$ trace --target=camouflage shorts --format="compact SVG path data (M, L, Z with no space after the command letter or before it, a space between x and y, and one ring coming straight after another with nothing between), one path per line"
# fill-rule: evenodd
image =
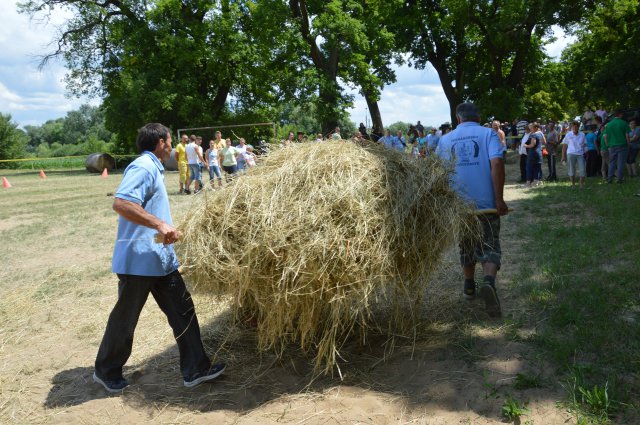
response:
M460 261L462 266L472 265L478 262L483 263L491 263L496 264L500 269L501 261L501 250L499 237L500 227L500 216L496 214L487 214L477 217L481 225L482 236L479 240L467 239L460 241Z

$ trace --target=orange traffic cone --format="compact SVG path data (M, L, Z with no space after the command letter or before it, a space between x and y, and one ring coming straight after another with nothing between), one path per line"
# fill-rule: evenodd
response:
M104 169L101 176L102 178L106 178L108 177L108 173L107 168L104 168Z
M11 185L6 177L2 177L2 184L3 188L9 188L13 186Z
M46 179L47 177L43 170L40 170L40 178L42 179Z

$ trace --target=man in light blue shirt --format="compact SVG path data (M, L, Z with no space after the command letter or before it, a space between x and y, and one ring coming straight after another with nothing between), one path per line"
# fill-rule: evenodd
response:
M437 148L440 138L437 133L437 129L433 126L430 130L430 134L428 135L427 136L427 140L428 146L431 151L435 151Z
M501 252L499 238L500 216L507 214L508 209L503 197L505 173L503 158L503 148L497 135L492 129L482 127L479 123L481 115L473 103L462 103L456 107L456 113L459 124L456 129L440 138L436 151L437 155L446 161L452 162L455 170L452 179L452 187L464 199L473 204L476 209L482 211L478 216L483 229L481 241L465 240L460 241L460 258L465 280L463 294L466 299L473 299L476 295L476 285L474 278L476 262L480 262L483 266L484 278L479 292L485 302L487 313L493 317L499 317L501 313L500 305L495 288L495 279L501 263Z
M404 147L400 140L393 136L392 137L389 129L385 129L385 135L378 140L388 149L394 149L400 152L404 152Z
M191 387L218 377L225 369L224 363L212 364L205 352L200 335L200 329L191 297L178 270L179 264L172 244L178 240L179 232L173 227L164 178L164 168L161 162L169 159L172 150L170 130L159 123L146 124L139 130L136 143L141 156L132 162L125 170L122 182L116 192L113 208L119 215L117 238L112 261L112 270L119 276L118 299L109 317L105 332L96 358L93 379L108 391L114 393L122 391L129 384L121 372L131 353L134 332L141 311L149 295L152 294L158 305L167 317L179 348L181 370L185 387ZM161 240L157 243L156 236Z

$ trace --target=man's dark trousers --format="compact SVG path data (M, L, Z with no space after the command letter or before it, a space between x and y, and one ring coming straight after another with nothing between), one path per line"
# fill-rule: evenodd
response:
M180 358L180 366L183 378L188 379L198 372L206 371L210 366L210 360L205 353L200 334L200 330L192 299L179 272L175 271L169 275L156 277L118 274L118 299L110 315L102 342L99 349L95 363L96 374L103 380L114 380L122 378L122 369L131 354L134 332L142 309L150 292L158 305L165 314L172 329L179 348Z

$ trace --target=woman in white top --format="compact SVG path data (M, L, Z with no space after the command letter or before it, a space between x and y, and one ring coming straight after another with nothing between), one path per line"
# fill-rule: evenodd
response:
M584 155L586 151L586 138L583 132L579 131L580 122L574 121L572 124L572 130L566 134L562 143L563 147L562 154L562 162L566 163L568 158L568 174L571 180L572 186L575 186L576 165L577 165L580 179L580 186L583 187L585 182L586 173L585 160Z
M214 175L217 178L219 187L222 187L222 180L220 162L220 158L218 148L215 140L210 140L209 147L205 154L205 157L208 163L209 167L210 184L213 188Z

